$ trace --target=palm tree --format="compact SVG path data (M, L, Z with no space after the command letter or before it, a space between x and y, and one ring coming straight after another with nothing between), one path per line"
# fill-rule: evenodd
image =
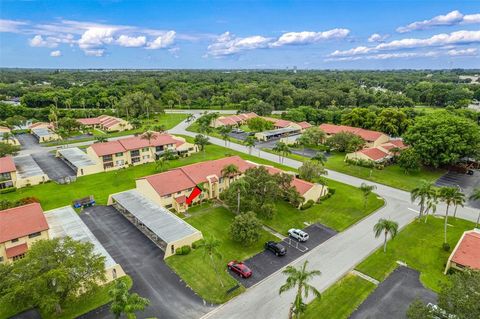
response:
M219 128L219 132L222 138L225 142L225 146L227 146L227 142L229 139L229 133L231 132L232 128L229 126L223 126Z
M127 318L132 319L136 318L135 312L143 310L149 305L150 301L146 298L142 297L136 293L129 293L129 289L125 282L121 280L116 280L114 285L108 292L111 299L110 311L114 314L115 319L120 318L123 313L126 314Z
M230 185L230 179L240 174L241 173L239 169L236 165L232 164L230 164L226 166L221 170L222 177L227 179L228 181L228 185Z
M277 142L272 150L277 153L279 154L279 162L283 162L282 160L285 155L291 152L288 146L283 142Z
M426 203L425 212L424 210L425 218L425 223L427 222L428 216L431 210L431 214L434 215L436 212L438 201L438 195L436 190L434 190L431 197L428 198Z
M256 141L254 137L252 136L247 136L245 140L244 139L244 144L248 149L249 151L249 155L251 155L252 151L252 149L255 145Z
M165 171L165 170L168 165L168 164L165 158L164 157L160 157L156 160L155 164L156 163L155 167L157 171L161 172Z
M14 142L15 141L15 137L13 133L9 132L4 132L2 138L3 141L8 144L9 140L10 141Z
M248 182L244 179L243 178L235 181L230 187L234 192L237 192L237 210L236 208L237 216L240 212L240 205L241 195L242 193L246 193L248 185Z
M479 201L480 199L480 187L474 189L472 194L470 195L469 199L473 201ZM475 228L477 228L479 223L480 223L480 212L479 210L479 214L477 218Z
M447 227L449 210L450 206L455 204L456 199L458 196L458 192L460 192L460 190L456 187L441 187L439 191L439 199L447 205L446 210L444 221L444 244L447 244Z
M66 107L66 108L70 110L72 105L72 100L71 98L67 98L64 102L64 103Z
M310 144L310 139L305 135L301 135L296 141L296 143L300 146L302 146L302 155L305 155L305 152L306 146Z
M108 141L107 137L105 136L101 136L103 135L95 137L95 142L93 143L103 143Z
M424 212L425 208L426 201L433 196L434 196L435 189L433 187L433 183L425 180L421 180L420 184L411 191L411 202L416 202L414 201L419 200L420 209L418 218L421 218Z
M313 286L309 284L309 281L315 277L320 275L322 273L318 270L312 270L310 271L306 269L309 260L306 260L300 269L296 269L296 268L292 266L288 266L282 273L288 276L284 285L281 286L279 292L280 295L285 292L296 288L297 292L296 296L289 310L289 319L294 318L295 314L295 318L299 319L301 315L306 309L306 305L303 301L303 298L308 298L309 294L312 293L318 298L321 298L321 293Z
M389 233L392 239L397 235L399 226L398 223L392 220L385 219L381 218L374 226L374 227L375 238L378 238L383 232L384 236L384 252L386 252L387 244L387 239Z
M369 185L365 183L362 183L360 187L361 192L362 191L364 198L364 210L366 210L368 200L368 196L372 193L372 191L376 189L376 186L374 185Z
M149 145L151 145L151 141L157 138L156 133L152 131L148 131L144 133L143 133L140 138L148 141Z
M217 267L215 261L215 259L221 259L222 257L221 253L219 251L219 247L221 243L221 242L214 237L212 236L213 237L208 237L204 239L204 242L198 247L203 250L203 258L209 258L212 266L219 280L222 287L224 287L223 281L219 275Z
M459 190L460 191L456 193L454 200L454 205L455 207L453 217L456 218L456 215L458 206L460 206L464 207L465 199L465 195Z
M58 122L58 110L56 106L51 106L49 112L49 116L48 114L49 121L54 123L54 127L57 128Z
M321 152L317 152L311 159L318 162L323 165L325 165L326 161L327 161L327 157L326 157L325 153Z
M209 142L209 138L206 136L201 134L197 134L199 135L196 135L194 140L194 144L198 146L200 150L202 150L204 154L204 158L205 156L205 150L206 146Z

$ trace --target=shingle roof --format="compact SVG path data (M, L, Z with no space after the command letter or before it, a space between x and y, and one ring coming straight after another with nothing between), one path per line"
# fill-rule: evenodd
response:
M0 173L6 173L16 171L16 167L13 158L10 156L0 157Z
M472 230L464 233L458 245L453 253L452 261L458 264L474 269L480 269L480 231L476 230Z
M32 203L29 204L0 211L0 243L1 243L37 232L48 230L48 225L42 209L39 203Z
M304 121L302 122L298 122L297 124L303 129L305 129L311 127L313 126L309 123Z

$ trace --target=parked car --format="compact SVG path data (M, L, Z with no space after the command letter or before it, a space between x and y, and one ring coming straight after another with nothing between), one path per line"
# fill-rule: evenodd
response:
M227 265L228 268L238 275L243 278L249 278L251 275L252 277L252 270L246 266L243 262L241 262L234 260L235 261L230 261Z
M281 244L273 241L269 241L265 243L265 249L268 250L272 251L277 256L283 256L285 255L287 251L285 247Z
M435 304L429 303L428 302L427 307L433 314L433 317L431 318L438 319L456 319L459 317L453 314L448 314L445 310L441 308L437 305Z
M304 242L308 240L309 238L309 234L299 229L290 229L288 232L289 236L301 242Z

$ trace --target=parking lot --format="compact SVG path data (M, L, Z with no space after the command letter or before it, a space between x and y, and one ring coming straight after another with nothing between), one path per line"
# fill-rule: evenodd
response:
M303 230L309 234L308 242L300 243L294 239L286 238L282 241L282 245L286 247L288 253L284 256L276 256L272 251L264 251L244 261L247 266L252 270L253 274L250 278L246 279L241 278L236 274L230 271L229 271L232 276L243 284L247 288L252 286L264 279L270 275L298 258L312 249L334 236L337 232L325 226L318 224L312 224Z
M350 317L350 319L382 319L386 318L393 319L405 319L407 310L411 303L417 298L426 303L436 303L436 294L422 285L419 279L419 272L413 269L404 266L400 266L382 282L378 286Z
M53 154L46 152L39 152L31 155L35 161L42 169L46 173L50 179L61 183L67 179L71 179L71 180L76 178L76 173L64 162Z
M88 208L80 215L82 219L116 262L120 264L126 273L133 278L133 291L150 300L150 304L146 310L138 314L138 318L158 317L165 318L198 318L214 308L204 305L203 300L184 284L178 276L167 266L163 260L164 253L149 239L117 211L112 206L97 206ZM113 318L107 307L102 307L81 317L94 319Z
M467 200L466 204L471 207L480 208L480 201L473 202L468 200L473 191L475 187L480 187L480 170L474 170L474 174L472 175L463 174L450 171L438 179L435 183L436 186L459 186L462 190L465 195Z

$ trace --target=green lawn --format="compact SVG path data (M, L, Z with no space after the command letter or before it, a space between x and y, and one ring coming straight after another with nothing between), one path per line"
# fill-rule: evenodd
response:
M221 286L220 282L213 269L209 259L204 258L202 249L194 249L190 254L182 256L172 256L166 259L166 263L197 293L207 301L215 303L222 303L239 294L246 289L242 286L230 294L226 294L226 291L237 284L236 280L229 275L226 269L226 264L232 260L244 260L253 255L261 251L265 242L269 240L276 240L276 237L267 232L262 230L260 240L255 244L250 247L246 247L232 240L228 229L235 215L223 207L212 207L209 205L203 205L203 207L191 209L192 216L184 219L190 224L201 231L206 236L213 236L222 242L219 249L222 256L221 260L216 262L217 268L219 272L219 276L223 282L224 287Z
M187 132L188 131L196 133L200 133L199 127L197 122L195 122L186 128ZM212 132L208 133L207 135L209 136L218 138L223 140L223 138L219 132L218 133L217 129L213 129ZM243 144L243 141L239 139L231 137L230 136L228 141L230 141L239 144Z
M299 210L284 202L276 203L277 213L273 219L269 220L264 220L264 223L282 233L286 235L289 228L305 228L304 222L313 223L318 222L334 229L338 231L342 231L379 208L383 206L384 200L379 198L374 194L369 195L367 209L363 210L364 204L363 193L357 188L328 179L328 186L335 189L335 194L328 199L306 210Z
M349 274L323 292L320 299L316 299L309 304L303 318L308 319L324 318L333 319L347 319L353 312L368 296L376 287L373 283L352 274Z
M385 254L381 248L356 267L356 269L382 282L397 266L396 261L400 261L405 262L408 266L421 272L420 279L425 286L433 290L438 292L440 287L440 283L448 281L448 277L443 274L446 262L451 252L446 252L442 249L443 237L443 218L430 218L426 224L423 220L416 220L399 233L396 238L388 243L387 251ZM474 223L460 219L449 218L449 225L447 235L449 244L453 248L465 230L473 229Z
M62 313L59 315L43 313L41 315L43 319L69 319L76 318L81 315L86 313L103 305L110 301L108 294L109 289L116 283L110 282L109 284L100 287L92 293L87 295L82 295L73 302L65 306ZM0 319L6 319L18 313L22 310L12 308L10 305L0 303ZM129 275L118 279L126 282L129 288L132 286L132 281Z

